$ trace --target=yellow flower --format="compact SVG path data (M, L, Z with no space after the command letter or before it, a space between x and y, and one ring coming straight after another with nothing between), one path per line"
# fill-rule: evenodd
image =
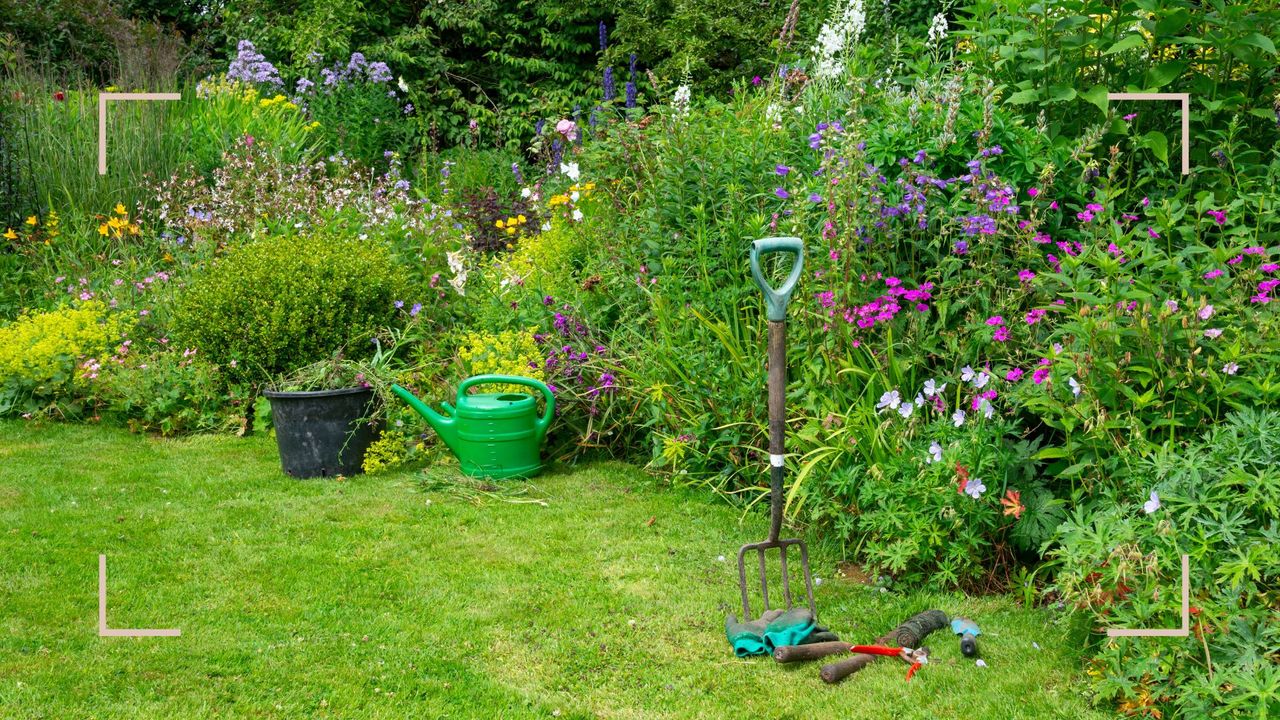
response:
M108 235L108 225L104 223L99 226L98 231L99 234L104 236Z
M8 228L6 232L3 236L10 240L16 240L18 236L12 228Z
M504 221L500 219L495 222L495 227L501 229L505 227Z
M515 233L517 229L513 226L508 226L506 229L506 234L511 235Z
M118 203L114 209L115 213L121 215L126 215L127 211L123 204Z
M38 224L38 217L33 215L27 218L25 222L29 225L34 226Z
M527 223L527 219L525 215L521 214L517 217L519 224L523 224Z

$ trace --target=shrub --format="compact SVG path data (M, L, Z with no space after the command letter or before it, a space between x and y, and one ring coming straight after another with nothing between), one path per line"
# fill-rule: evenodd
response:
M327 357L347 345L352 356L365 354L372 333L396 317L395 302L403 297L406 285L402 271L392 264L387 246L317 232L306 236L267 238L230 251L194 280L178 299L174 317L174 335L185 345L197 348L234 378L259 382Z
M77 414L81 408L77 397L85 388L85 381L95 378L102 364L108 362L112 348L128 333L130 322L113 312L102 302L90 300L43 312L26 313L10 324L0 328L0 414L11 412L35 412L46 409L56 409L67 414Z
M1098 642L1088 673L1100 698L1116 703L1130 714L1157 717L1263 718L1280 708L1280 671L1274 652L1280 645L1280 628L1275 621L1276 588L1280 586L1280 461L1280 412L1251 410L1233 414L1183 450L1171 442L1116 483L1118 489L1099 492L1076 507L1058 533L1062 547L1053 553L1058 569L1056 586L1065 599L1086 610L1096 625L1124 628L1166 628L1180 625L1180 555L1190 556L1191 633L1185 638L1116 638Z

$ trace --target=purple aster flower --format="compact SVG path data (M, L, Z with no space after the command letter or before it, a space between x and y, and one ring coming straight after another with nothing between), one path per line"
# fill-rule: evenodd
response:
M791 196L783 187L779 187L775 189L774 194L780 199L786 200Z
M780 176L786 176L790 171L789 167L785 165L780 164L775 167L775 173Z

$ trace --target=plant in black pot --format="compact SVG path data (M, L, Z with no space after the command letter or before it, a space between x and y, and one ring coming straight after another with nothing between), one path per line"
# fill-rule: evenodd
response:
M385 421L386 391L390 384L384 380L383 366L375 361L365 362L344 359L340 354L330 359L311 364L276 380L264 394L269 400L283 469L289 475L301 478L359 474L366 450L378 438Z

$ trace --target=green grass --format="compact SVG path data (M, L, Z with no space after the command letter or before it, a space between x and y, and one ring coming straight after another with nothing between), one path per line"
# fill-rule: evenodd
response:
M869 641L909 615L931 606L972 616L983 626L985 670L962 658L953 636L933 636L934 662L905 684L903 664L883 660L835 687L822 684L815 665L787 666L733 659L723 635L723 619L738 601L734 555L739 544L764 537L765 517L748 516L699 495L666 489L632 467L610 463L554 472L536 479L525 494L480 495L424 488L421 472L302 482L282 476L271 440L219 437L159 441L103 428L0 423L0 718L431 718L435 717L768 718L934 717L975 719L1096 717L1078 692L1080 629L1063 616L1019 609L1011 599L884 593L832 577L832 558L817 556L818 604L824 620L849 639ZM100 638L97 634L97 554L108 555L108 623L115 628L181 628L181 638ZM443 488L452 471L434 468L432 487Z

